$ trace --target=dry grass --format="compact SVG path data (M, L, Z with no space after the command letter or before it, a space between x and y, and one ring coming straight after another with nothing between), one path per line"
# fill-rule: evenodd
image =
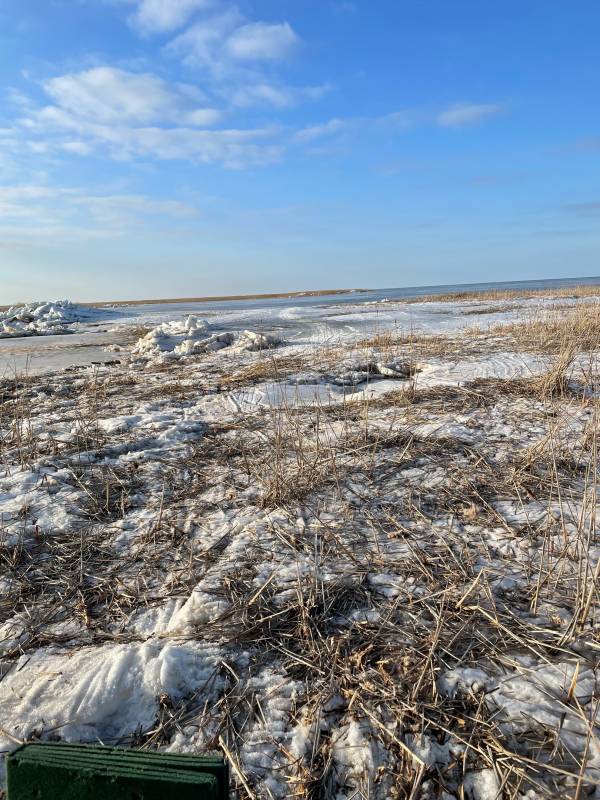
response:
M460 316L482 316L494 313L506 313L521 309L520 305L513 303L505 302L493 305L486 304L482 306L465 309L457 312Z
M599 608L596 516L599 406L595 396L571 386L570 371L579 350L592 348L598 325L586 312L583 322L562 314L503 331L528 347L555 355L545 375L525 379L475 381L469 385L422 390L413 385L379 399L329 407L283 408L236 418L208 430L175 459L167 452L126 468L103 464L103 458L135 443L124 434L103 435L97 420L113 413L131 413L152 393L166 402L200 399L207 373L194 361L183 385L177 372L147 371L138 383L127 377L74 379L64 411L77 426L75 439L53 450L54 464L68 468L81 497L71 530L38 536L28 508L23 509L18 538L0 531L0 568L12 587L0 600L0 622L26 616L25 634L4 658L13 661L37 647L55 645L79 647L86 637L66 641L48 626L72 618L97 642L130 641L129 619L135 611L200 587L225 603L226 610L176 638L177 645L200 640L221 645L225 654L214 673L222 685L215 700L206 685L177 701L161 694L154 724L122 741L137 747L158 748L192 725L203 731L205 749L221 748L234 767L234 797L269 799L265 777L279 777L291 798L322 800L343 792L356 798L468 797L464 776L483 768L494 770L506 798L516 799L532 788L540 798L581 798L594 787L594 775L585 771L590 748L566 748L559 725L524 719L517 735L508 735L495 692L475 685L447 697L438 681L450 668L479 667L503 681L514 675L530 677L533 665L569 662L581 670L597 668ZM44 381L3 386L0 423L2 463L32 470L51 445L39 436L37 408L30 401ZM261 740L274 747L265 773L247 768L244 754L264 720L268 698L253 682L267 665L297 688L282 728L302 725L310 745L300 758L280 731L264 729ZM312 365L301 359L258 354L236 372L211 374L215 385L231 388L280 377L308 366L320 371L345 355L338 346L315 351ZM358 723L380 767L375 772L342 770L335 760L341 729ZM448 339L380 333L360 343L359 349L447 356ZM598 739L596 687L589 702L579 698L576 676L555 699L565 721L579 724L592 743ZM136 497L144 497L153 519L116 557L112 525L130 514ZM467 419L474 440L416 433L417 422ZM232 515L222 538L207 545L203 525L212 512ZM519 510L535 504L548 512L511 522L497 509L509 501ZM454 751L445 765L427 763L419 754L423 743ZM227 562L228 550L254 521L258 527ZM507 433L492 439L487 433L491 419L503 419ZM516 589L498 588L498 581L513 573L521 581ZM587 426L575 439L568 433L584 411ZM523 445L522 431L543 430L532 445ZM97 462L78 464L78 456L96 451ZM385 592L373 578L393 582L394 591Z
M527 319L495 325L491 329L492 334L510 337L511 344L521 350L532 351L543 353L559 353L569 348L581 352L598 350L600 346L600 306L593 304L565 310L558 308L532 314Z
M268 380L278 380L303 369L307 360L300 356L288 356L278 357L264 353L262 357L245 367L229 375L224 376L220 385L227 390L251 385Z
M560 458L555 428L542 448L509 466L451 440L430 442L409 435L382 437L348 447L350 434L364 428L348 425L343 443L322 445L314 436L307 441L306 421L281 411L264 443L265 450L254 477L263 475L265 504L279 508L303 502L319 521L318 565L344 560L353 567L351 575L329 583L318 577L322 570L317 565L307 580L299 578L294 595L282 607L273 584L258 592L250 580L227 587L235 613L226 619L239 621L232 643L252 647L256 666L279 652L285 672L308 687L296 716L316 732L310 759L301 762L283 751L287 779L298 797L326 797L333 790L334 778L330 771L332 742L326 731L319 736L323 710L332 694L340 697L351 718L363 720L375 745L386 751L389 760L380 777L394 775L394 797L416 796L424 779L439 790L471 768L490 767L497 772L506 797L514 797L526 787L536 787L544 798L589 785L575 756L562 747L556 732L537 723L521 738L508 742L497 717L482 693L474 691L448 702L438 692L435 676L452 666L514 663L514 653L531 653L543 663L556 657L574 632L594 629L597 599L589 542L596 539L588 511L581 519L576 548L555 549L550 545L556 530L531 526L513 535L548 539L530 564L534 579L529 596L504 598L493 591L487 574L478 571L476 554L466 551L460 536L447 529L442 538L426 536L428 525L445 514L472 523L505 524L494 508L496 498L530 495L546 503L561 495L566 507L576 497L566 491L582 468ZM377 454L385 450L395 469L426 461L449 470L449 483L435 495L417 493L398 507L388 500L383 508L377 506L385 499L385 464L377 468ZM412 542L411 553L395 566L402 581L417 578L426 589L417 601L409 596L386 601L365 581L367 573L390 570L382 543L392 537ZM465 747L464 757L443 776L434 774L411 750L411 743L426 735L442 743L449 736ZM245 737L250 702L238 684L229 696L226 718L219 734L231 755ZM340 525L322 520L315 504L323 508L324 495L343 501L349 477L365 488L359 504L345 505ZM537 608L545 601L572 609L572 629L540 628L540 618L528 620L528 603ZM299 565L315 543L309 533L279 539ZM588 487L578 499L587 509L596 488L595 436L586 446ZM356 797L381 796L366 773L355 785ZM364 607L377 610L377 621L339 624ZM570 711L595 736L594 725L576 704ZM309 422L321 431L324 422L318 409ZM461 456L470 460L469 468L452 466ZM535 765L546 762L546 775ZM260 788L248 786L245 795Z
M539 289L502 289L465 291L442 294L434 294L405 299L403 302L411 303L432 302L493 301L502 302L539 297L555 297L567 299L572 298L594 297L600 295L600 286L583 284L571 287Z
M387 354L399 352L412 354L416 357L444 357L451 353L456 354L460 348L458 339L438 334L402 333L392 330L377 333L368 338L359 340L357 346L364 349L375 349Z

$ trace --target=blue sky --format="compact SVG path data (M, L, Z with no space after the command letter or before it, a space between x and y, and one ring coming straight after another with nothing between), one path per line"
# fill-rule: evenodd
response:
M0 303L48 296L88 300L292 290L349 286L380 287L600 274L600 234L600 6L596 0L506 0L492 4L465 0L253 0L3 0L0 10Z

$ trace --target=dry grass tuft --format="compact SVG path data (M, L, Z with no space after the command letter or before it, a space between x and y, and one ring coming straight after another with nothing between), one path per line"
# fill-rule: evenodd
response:
M361 340L357 343L357 347L368 350L376 350L399 357L408 356L414 358L455 356L461 350L461 342L458 337L452 337L439 334L431 334L414 332L406 333L391 330L376 333L370 337Z
M515 346L522 350L546 353L560 353L569 348L581 352L600 349L600 305L595 304L566 309L557 308L533 314L528 319L505 323L501 323L492 327L491 332L499 335L510 336Z
M559 397L566 397L569 387L569 379L575 357L577 352L573 343L568 343L564 348L556 357L550 366L540 377L535 380L535 386L538 391L541 398L543 399Z
M306 360L300 356L288 356L278 357L266 355L230 375L225 375L221 381L221 386L228 390L253 385L262 381L281 379L305 367Z

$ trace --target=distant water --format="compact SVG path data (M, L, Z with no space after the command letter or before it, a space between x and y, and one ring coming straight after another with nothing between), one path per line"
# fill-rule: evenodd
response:
M375 290L376 295L392 299L412 298L426 295L445 294L461 292L504 290L516 290L565 288L581 286L600 286L600 276L593 277L563 278L522 281L490 282L463 284L454 284L416 287L394 288L379 290Z
M277 308L281 307L322 306L351 303L364 303L387 299L392 300L400 300L406 298L414 298L426 295L443 294L468 291L481 291L511 289L547 289L579 286L583 285L600 286L600 276L596 277L565 278L503 282L490 282L409 287L397 287L378 289L334 295L242 300L209 301L201 303L180 303L172 304L173 311L178 315L188 313L199 313L213 311ZM167 304L155 304L149 303L130 308L143 313L164 312Z

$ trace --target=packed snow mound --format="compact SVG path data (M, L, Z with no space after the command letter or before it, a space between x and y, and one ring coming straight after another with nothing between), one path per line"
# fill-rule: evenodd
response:
M95 310L82 307L67 300L52 302L34 302L24 305L11 307L6 311L0 311L0 338L10 338L64 334L73 332L68 328L71 324L85 320L93 316Z
M237 332L229 331L212 333L210 325L204 320L200 320L191 315L184 321L174 321L161 324L150 331L138 341L131 351L133 355L153 360L160 359L178 359L186 356L212 352L226 348L238 350L257 351L272 348L280 342L275 336L262 334L248 330Z

